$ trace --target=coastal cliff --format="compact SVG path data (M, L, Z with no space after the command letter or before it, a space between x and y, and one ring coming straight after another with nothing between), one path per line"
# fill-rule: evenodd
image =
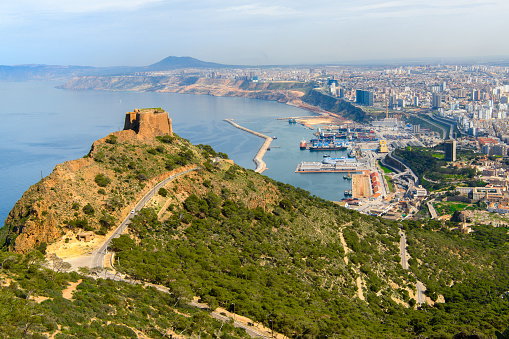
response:
M178 138L173 137L171 122L167 112L160 109L144 109L126 113L125 130L116 132L94 142L89 153L84 158L65 162L56 166L52 173L28 189L10 212L5 221L0 241L5 247L17 252L25 252L33 248L43 247L65 234L69 237L81 230L97 232L99 236L104 235L128 213L135 201L153 184L159 180L164 174L174 170L174 165L169 163L168 154L178 153L180 145L186 143ZM180 165L185 166L188 161L184 160ZM162 137L165 142L161 142L157 137Z
M213 79L193 77L166 76L79 76L58 87L63 89L92 90L135 91L159 92L221 96L241 97L266 100L271 100L285 103L297 100L303 96L309 85L297 82L286 82L281 84L267 83L255 83L243 80L227 79Z

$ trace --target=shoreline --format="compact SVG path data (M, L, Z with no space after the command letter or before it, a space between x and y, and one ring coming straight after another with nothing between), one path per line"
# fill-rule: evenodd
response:
M231 119L223 119L227 122L233 126L239 129L254 135L266 139L262 145L257 153L253 159L256 166L255 172L262 174L267 168L263 158L273 139L260 133L250 130L237 124Z

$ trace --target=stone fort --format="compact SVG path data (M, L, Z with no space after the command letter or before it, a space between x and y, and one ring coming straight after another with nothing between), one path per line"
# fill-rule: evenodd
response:
M124 130L131 130L135 131L138 137L147 138L151 138L157 136L168 135L173 136L172 126L172 122L167 112L159 108L149 108L145 109L136 109L132 112L127 112L125 119Z

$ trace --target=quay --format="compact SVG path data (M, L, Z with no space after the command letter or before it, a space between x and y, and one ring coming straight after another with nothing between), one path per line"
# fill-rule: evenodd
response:
M231 119L223 119L227 122L233 126L239 129L252 134L261 138L266 139L253 159L256 166L255 172L259 173L263 173L267 168L263 158L273 139L272 138L257 132L253 131L241 126L236 123Z
M350 164L337 162L337 163L310 162L301 162L297 167L294 173L340 173L338 172L347 173L363 172L368 169L359 166L355 163Z

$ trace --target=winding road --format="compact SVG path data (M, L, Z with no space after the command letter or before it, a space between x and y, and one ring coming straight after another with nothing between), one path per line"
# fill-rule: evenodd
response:
M120 237L130 223L131 218L135 215L135 213L142 209L145 205L154 195L157 191L171 181L178 177L193 171L200 169L200 165L195 167L173 175L157 183L145 196L140 199L131 213L127 215L120 225L115 230L103 243L100 247L87 254L89 255L73 258L63 260L70 263L74 270L80 267L86 267L91 268L95 267L104 268L104 261L108 247L112 239Z

